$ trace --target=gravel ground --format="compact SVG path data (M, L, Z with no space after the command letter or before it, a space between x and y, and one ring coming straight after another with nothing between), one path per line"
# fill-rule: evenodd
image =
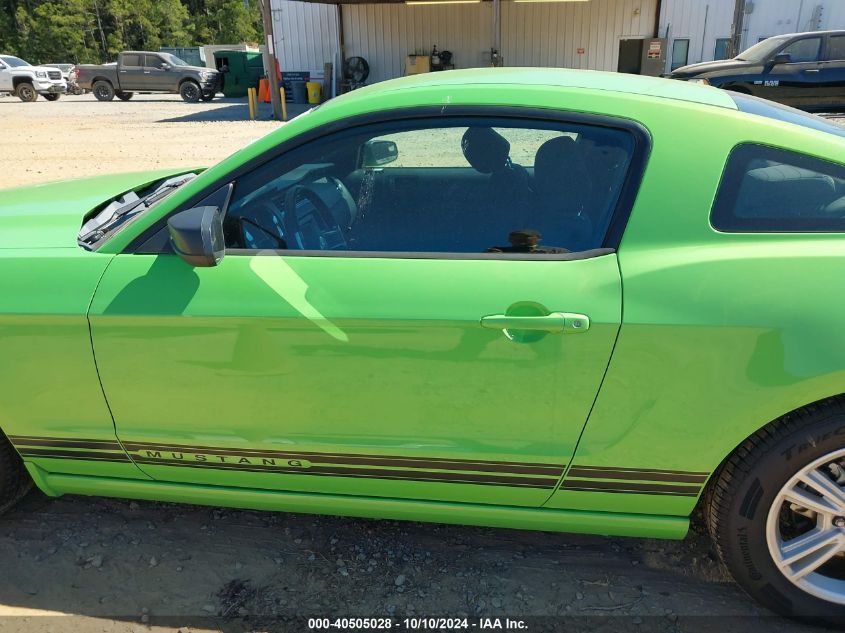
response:
M577 622L593 630L678 631L726 630L753 633L765 626L768 633L814 630L767 614L732 584L715 560L708 541L698 526L682 542L671 542L257 512L157 503L74 497L49 499L35 491L17 508L0 519L0 614L21 614L16 618L0 618L0 629L26 631L45 620L31 614L49 612L72 614L71 618L48 618L52 628L65 623L75 631L141 631L147 623L168 630L271 630L291 617L478 616L521 618L546 615L547 620L531 620L531 630L574 630Z
M277 128L279 124L269 120L269 105L262 104L259 120L249 121L246 100L221 99L208 103L186 104L176 95L137 95L130 101L98 102L90 95L65 96L55 103L40 99L34 103L23 103L14 97L0 97L0 188L102 174L174 167L212 165L244 146Z
M532 621L529 630L698 631L809 631L813 629L770 616L744 595L720 568L698 520L682 543L254 512L192 506L76 497L49 499L35 491L17 508L0 519L0 631L128 631L271 630L293 616L507 616L514 618L545 615L549 620ZM28 104L0 97L0 186L12 186L109 172L212 163L278 126L271 121L247 122L245 103L228 100L190 106L173 97L139 96L129 102L98 103L90 95ZM301 624L284 630L307 630Z

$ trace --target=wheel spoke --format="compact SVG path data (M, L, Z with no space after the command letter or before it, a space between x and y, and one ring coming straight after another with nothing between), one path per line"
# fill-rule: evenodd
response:
M845 513L845 492L839 485L818 469L805 473L800 480L805 484L810 486L824 497L826 501L834 505L835 510L838 514Z
M791 488L783 493L786 500L823 515L832 514L836 514L839 510L838 506L834 503L826 496L819 496L795 485Z
M842 534L837 529L814 529L807 533L783 543L781 550L782 557L779 564L786 575L796 580L816 570L836 554L843 549L843 541Z

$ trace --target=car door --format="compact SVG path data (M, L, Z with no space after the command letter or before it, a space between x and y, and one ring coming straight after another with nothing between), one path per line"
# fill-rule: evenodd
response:
M550 496L575 448L607 366L621 319L621 284L614 246L642 172L648 137L632 123L597 124L545 119L441 116L416 120L400 116L326 135L238 174L199 205L226 206L226 256L214 268L193 268L167 248L166 227L135 252L116 256L101 282L90 310L93 343L101 376L121 442L142 470L156 480L309 492L532 506L539 506Z
M14 87L10 69L1 59L0 62L0 91L5 92L12 92Z
M148 53L145 55L144 72L146 76L148 89L158 91L169 91L175 88L175 81L169 69L169 65L164 58L158 55Z
M148 89L148 80L143 66L144 62L143 58L143 54L135 53L125 53L120 56L120 62L118 66L118 80L120 84L120 89L127 92L144 90Z
M839 109L845 106L845 34L831 35L826 39L825 50L821 64L818 78L820 99L820 105Z
M791 61L784 63L769 63L766 67L770 69L763 74L755 92L759 96L795 107L809 106L819 101L819 81L822 40L822 36L811 36L793 40L780 49L775 55L789 55Z

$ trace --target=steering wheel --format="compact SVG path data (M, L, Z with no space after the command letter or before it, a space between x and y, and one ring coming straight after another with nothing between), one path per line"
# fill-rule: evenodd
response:
M344 250L348 247L343 229L335 218L332 212L320 196L305 185L294 185L287 192L285 196L283 225L285 234L288 238L288 247L306 250ZM308 226L308 214L300 215L298 207L302 201L307 201L314 211L310 214L313 219L314 228ZM312 238L317 240L317 244L306 243Z

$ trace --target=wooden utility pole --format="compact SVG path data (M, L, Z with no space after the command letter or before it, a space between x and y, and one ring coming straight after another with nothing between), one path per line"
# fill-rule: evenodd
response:
M730 58L734 57L741 52L742 40L746 14L746 0L736 0L734 12L734 16L732 26L732 34L728 56Z
M259 0L262 15L265 39L265 51L263 57L265 69L267 70L269 86L270 98L275 119L281 121L283 118L281 102L281 98L277 73L277 62L275 54L271 9L270 4L271 0Z

